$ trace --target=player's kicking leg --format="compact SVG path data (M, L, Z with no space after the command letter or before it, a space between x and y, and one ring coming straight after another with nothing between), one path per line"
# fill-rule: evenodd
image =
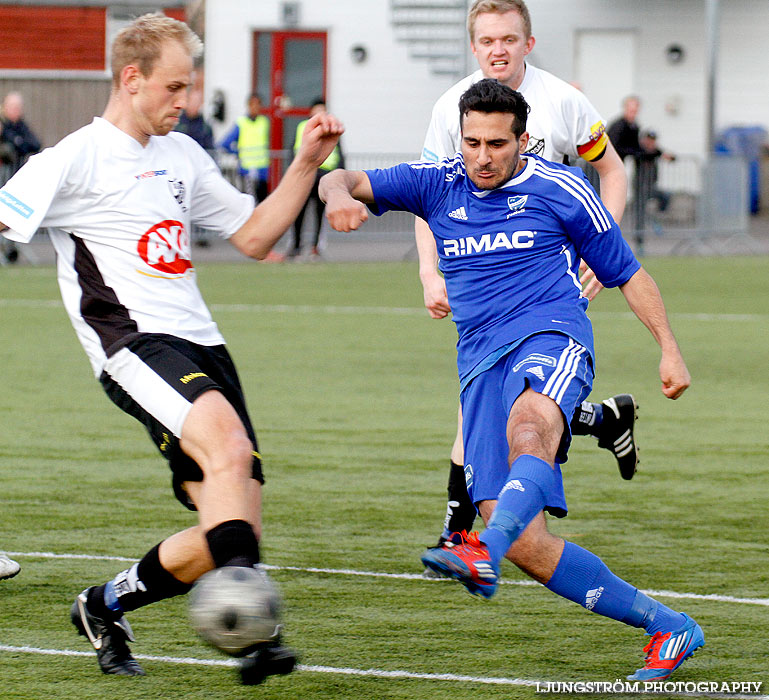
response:
M133 639L123 613L190 591L192 584L204 573L220 566L254 566L260 562L259 539L261 524L261 464L256 448L256 438L248 418L237 375L225 350L204 348L181 341L148 337L136 341L121 359L120 351L109 360L101 381L110 398L125 411L142 421L172 468L176 497L189 507L198 511L200 525L172 535L148 552L142 560L103 585L90 587L79 595L70 613L75 627L93 643L102 672L120 675L143 675L143 670L131 655L127 642ZM287 672L285 659L274 659L274 669L262 655L263 676ZM132 398L135 394L146 398L146 408ZM189 388L188 377L195 377L198 387ZM162 396L162 402L153 404L154 396ZM170 382L162 377L180 377Z
M598 438L598 446L608 450L614 455L622 479L631 480L636 472L639 461L639 453L634 434L634 430L638 407L632 394L618 394L598 404L584 401L574 414L570 426L573 435L588 435ZM460 406L458 417L458 427L451 453L447 508L443 529L435 547L440 547L451 538L452 533L471 532L477 512L468 494L465 479L463 440L462 435L462 415ZM441 574L427 567L423 575L427 578L442 578Z
M645 666L628 677L632 680L664 680L705 643L703 631L691 618L656 601L618 577L593 553L549 533L542 510L565 511L560 470L553 469L553 462L565 447L561 442L563 419L555 401L527 388L514 402L507 426L511 463L506 473L497 465L492 471L505 474L497 499L484 500L476 486L485 485L483 474L476 473L472 492L480 498L479 510L488 527L482 534L437 550L428 550L423 559L425 564L461 581L470 593L489 598L495 593L501 560L506 557L527 574L555 593L598 614L644 630L653 638L645 648ZM500 432L497 418L476 397L468 396L466 418L469 424L492 425L492 434L470 430L468 450L473 461L481 465L483 458L504 455L505 445L498 444L493 452L486 445ZM491 376L487 386L499 386L498 377ZM483 379L477 389L483 392Z

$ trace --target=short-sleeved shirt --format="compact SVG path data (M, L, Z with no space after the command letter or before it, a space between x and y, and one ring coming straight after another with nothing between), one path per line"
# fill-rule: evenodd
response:
M604 122L596 110L583 93L550 73L527 63L523 81L518 90L525 98L531 109L527 124L530 139L527 151L553 161L563 162L565 156L575 159L581 157L588 161L594 160L603 153L608 143ZM457 83L442 95L435 104L422 151L422 159L435 161L452 156L460 150L461 138L458 103L461 96L470 86L484 78L482 71L478 70Z
M224 180L212 159L188 135L172 132L165 136L152 136L146 147L102 117L97 119L31 159L0 191L0 220L11 229L4 235L17 241L28 242L39 227L46 227L56 250L58 278L64 304L97 377L107 359L139 333L165 333L203 345L218 345L225 342L200 295L191 258L190 231L194 224L228 237L244 224L254 209L253 197L241 193Z
M580 258L584 259L607 288L624 284L641 267L621 234L621 231L579 169L550 162L536 156L523 156L524 168L500 188L479 192L467 175L461 153L449 160L404 163L388 169L367 171L375 199L371 210L378 215L389 209L409 211L426 220L435 236L440 268L445 277L448 296L458 333L458 368L460 380L464 380L482 360L501 348L537 333L551 331L567 334L593 353L592 327L586 313L588 301L581 296L578 267Z

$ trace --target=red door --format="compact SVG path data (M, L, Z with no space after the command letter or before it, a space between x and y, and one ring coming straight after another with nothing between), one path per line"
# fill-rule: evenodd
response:
M327 68L327 32L298 32L284 31L264 32L256 31L253 40L253 91L260 93L265 106L264 112L270 120L270 147L273 152L285 151L285 158L275 157L271 161L270 184L273 190L279 181L285 165L290 160L297 124L308 116L311 104L317 99L325 99Z

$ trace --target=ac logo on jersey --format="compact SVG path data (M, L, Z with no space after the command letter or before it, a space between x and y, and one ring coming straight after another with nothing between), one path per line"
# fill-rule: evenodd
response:
M153 226L142 236L138 243L137 252L144 262L152 268L166 275L180 276L191 268L189 236L183 224L175 220L164 220Z

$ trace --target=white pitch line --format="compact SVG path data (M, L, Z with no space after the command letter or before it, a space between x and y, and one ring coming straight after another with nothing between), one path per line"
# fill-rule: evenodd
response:
M241 313L286 313L342 315L374 315L421 316L428 318L424 308L410 307L361 306L348 306L326 305L322 306L278 304L218 304L214 303L210 305L211 311ZM669 316L673 318L709 322L756 322L769 321L769 314L700 313L669 312ZM0 299L0 306L14 306L30 308L58 308L63 306L60 300ZM618 311L589 311L590 318L610 318L620 320L636 320L635 316L632 312Z
M343 668L327 666L298 664L295 669L301 672L331 674L389 679L421 680L537 688L539 685L547 687L548 681L517 678L488 677L441 673L442 674L415 672L396 670ZM238 662L234 660L202 659L191 657L177 657L134 654L134 658L138 660L162 663L211 667L236 667ZM76 657L94 657L95 653L90 651L62 650L0 644L0 652L23 653L53 656ZM721 693L665 692L666 697L681 697L688 698L703 697L728 700L769 700L769 695L752 695ZM658 694L648 693L653 696Z
M451 580L446 578L434 579L425 579L422 574L412 573L392 573L350 569L339 569L315 567L283 566L264 564L265 569L276 571L291 571L303 573L315 573L335 575L422 581L429 583L435 582L442 583ZM687 600L703 600L739 604L755 605L769 607L769 598L745 597L738 597L720 594L700 594L689 592L684 593L664 590L642 590L650 596ZM5 553L12 557L98 561L112 561L134 563L138 559L117 556L43 552L19 552L9 551ZM502 585L509 585L525 587L538 587L542 585L532 580L503 580L498 583Z
M327 666L297 664L297 670L306 672L376 677L448 681L494 685L531 686L545 682L526 679L472 676L452 674L419 673L400 670L390 671L379 669L340 668ZM184 665L194 665L220 667L237 667L238 662L234 660L203 659L188 657L179 657L132 654L137 660ZM96 653L89 651L46 649L27 646L15 646L0 644L0 651L71 657L93 657Z

